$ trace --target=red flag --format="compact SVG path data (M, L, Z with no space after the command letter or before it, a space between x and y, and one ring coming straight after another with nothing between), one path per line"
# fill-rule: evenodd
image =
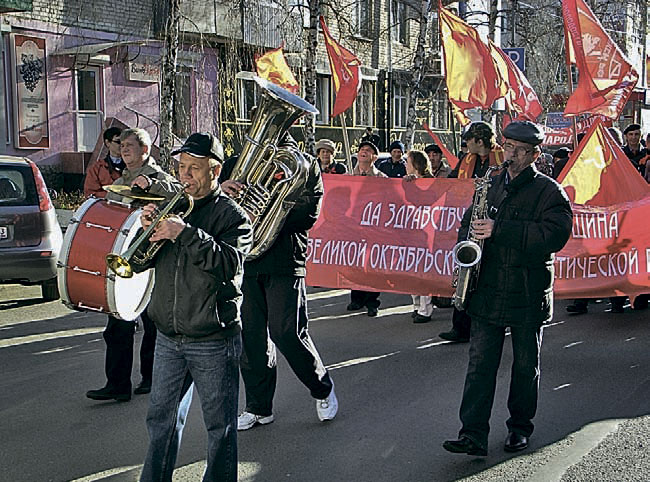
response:
M446 9L442 8L442 4L439 1L440 30L441 34L449 101L461 111L474 107L489 108L497 98L504 96L506 92L500 75L491 56L489 47L480 38L476 30Z
M581 143L577 151L573 153L567 164L558 178L558 182L564 187L572 200L576 204L594 206L608 206L640 200L650 195L650 187L633 166L623 151L604 126L602 120L598 119L590 129Z
M422 124L422 126L429 134L432 138L434 142L442 151L444 156L449 164L453 167L457 166L460 161L451 151L449 151L445 145L433 131L431 131L427 123Z
M361 86L361 77L360 72L361 62L353 53L343 47L332 38L322 16L320 16L320 23L323 33L333 78L336 97L333 108L332 115L335 116L340 114L352 106Z
M267 80L295 94L299 93L299 85L287 63L283 51L283 44L279 48L271 50L262 55L257 55L255 59L255 63L258 76Z
M576 115L587 112L606 116L613 119L618 118L638 80L638 74L615 43L607 34L598 20L583 0L562 0L565 34L570 39L580 75L577 87L568 99L564 114L569 115Z
M538 97L525 76L508 55L491 41L489 43L495 64L503 69L504 65L506 70L501 72L501 76L507 88L507 92L505 96L505 100L509 110L514 114L514 119L520 119L529 120L535 122L543 110Z

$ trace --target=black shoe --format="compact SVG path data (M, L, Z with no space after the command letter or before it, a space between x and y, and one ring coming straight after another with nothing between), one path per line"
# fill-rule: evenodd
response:
M353 311L358 310L362 308L362 305L354 302L350 302L346 307L347 311Z
M528 446L528 437L513 432L509 432L507 437L505 441L504 450L507 452L517 452L526 449Z
M151 389L151 380L143 379L138 386L134 389L134 394L146 394L150 393Z
M624 313L624 306L618 305L612 305L610 311L613 313Z
M569 313L574 314L584 314L588 313L588 309L586 305L578 304L573 303L575 304L568 305L565 310Z
M413 320L413 323L425 323L431 321L431 316L424 316L417 314L416 315Z
M376 317L378 313L378 309L374 307L369 307L367 311L367 315L370 317Z
M452 330L448 332L439 333L439 337L445 340L458 343L465 343L469 342L469 336L463 336L455 330Z
M86 393L87 398L95 400L107 400L126 401L130 401L131 397L130 388L128 392L116 392L113 388L109 387L105 387L97 390L91 390Z
M411 314L411 318L414 318L412 319L416 318L417 314L418 316L417 310L413 310L413 312Z
M647 295L642 295L638 296L633 304L633 309L636 310L640 310L647 309L648 307L648 299Z
M464 453L468 455L483 456L487 456L487 449L480 447L471 440L465 436L461 436L459 440L448 440L443 443L443 448L448 451L454 453Z

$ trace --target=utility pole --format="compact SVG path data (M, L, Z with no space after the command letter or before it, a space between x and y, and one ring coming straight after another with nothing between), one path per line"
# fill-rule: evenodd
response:
M161 97L160 120L161 125L160 134L160 159L159 164L165 171L170 172L172 166L171 159L171 153L173 145L173 136L172 131L174 111L174 107L176 99L176 72L179 38L180 0L167 0L168 15L165 33L165 49L162 62Z

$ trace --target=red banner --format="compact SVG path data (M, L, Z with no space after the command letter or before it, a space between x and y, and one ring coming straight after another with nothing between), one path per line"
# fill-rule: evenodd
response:
M342 176L324 174L325 192L320 219L310 232L308 255L307 283L314 286L429 295L451 296L452 251L463 214L471 202L474 186L471 180L445 179L419 179L410 183L400 179ZM555 257L555 292L557 298L604 297L624 294L633 296L640 293L650 293L650 232L647 228L647 221L650 217L650 195L641 200L608 207L574 206L574 222L573 235L566 247Z

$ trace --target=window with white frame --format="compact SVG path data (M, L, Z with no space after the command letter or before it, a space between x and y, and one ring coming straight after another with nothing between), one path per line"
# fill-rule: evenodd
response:
M407 6L404 0L391 0L392 16L392 39L403 44L407 44L408 38L408 33Z
M393 127L400 128L406 127L406 122L408 102L408 87L403 84L397 84L394 86L393 105Z
M317 75L316 98L316 107L319 111L319 113L316 117L316 124L324 125L328 125L330 121L331 103L330 86L331 84L329 76Z
M375 81L362 80L361 88L355 101L355 126L374 126L375 96Z
M241 73L245 75L238 76L237 81L238 104L237 117L240 120L251 120L251 109L256 106L258 102L260 94L256 82L252 78L253 73Z
M372 34L372 16L373 0L356 0L355 9L356 33L365 38L371 38Z

